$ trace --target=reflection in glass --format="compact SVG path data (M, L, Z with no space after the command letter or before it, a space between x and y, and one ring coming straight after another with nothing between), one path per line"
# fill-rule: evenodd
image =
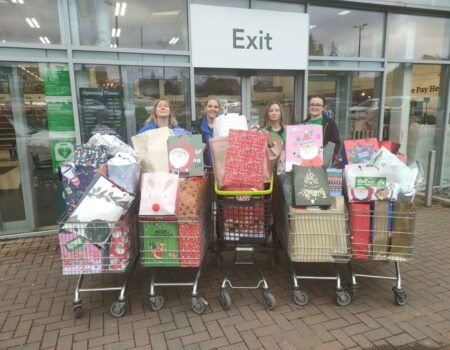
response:
M118 136L126 142L141 128L151 112L157 99L162 98L168 99L174 111L180 126L185 127L190 119L189 90L189 69L173 67L149 67L79 64L74 66L80 106L80 118L81 138L84 143L96 132L104 132Z
M360 57L378 58L382 57L383 32L384 14L380 12L375 12L356 10L348 10L337 8L310 6L310 13L309 56Z
M437 157L438 165L442 145L444 121L445 84L441 84L447 75L445 66L437 65L405 64L389 64L387 77L385 107L389 112L389 118L385 119L385 126L389 131L387 139L401 143L400 152L407 155L408 164L419 160L425 172L427 170L428 152L433 149L438 151ZM447 163L448 169L444 168L444 174L450 175L450 164ZM439 175L436 170L436 179ZM450 150L449 145L446 150Z
M187 22L187 2L183 0L173 0L157 1L137 0L130 2L110 2L102 0L69 0L69 7L71 23L72 39L74 45L107 47L114 48L118 47L147 49L170 50L188 50Z
M380 110L381 73L375 72L339 72L311 71L309 75L308 86L308 98L315 94L324 95L326 101L325 114L334 119L338 126L341 139L357 139L369 137L377 137L378 133Z
M450 59L450 19L396 14L389 15L388 44L387 57L391 59L415 59L438 60L446 60Z
M25 43L42 44L46 45L51 44L61 44L60 29L59 23L58 8L60 3L53 0L34 0L32 1L26 1L22 4L17 1L0 1L0 43L4 42L9 43L14 42Z
M202 117L204 105L208 96L211 95L218 97L221 109L219 114L234 113L241 113L242 109L241 104L241 79L239 76L227 75L208 75L204 74L196 75L195 76L195 86L196 120Z
M250 127L254 125L262 127L264 123L264 117L267 104L273 101L279 102L281 104L283 120L286 125L292 123L294 115L294 77L282 76L253 76L251 79L251 108L249 122Z

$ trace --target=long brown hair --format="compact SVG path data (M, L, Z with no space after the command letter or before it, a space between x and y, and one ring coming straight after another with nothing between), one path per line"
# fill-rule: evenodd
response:
M156 109L159 103L164 102L166 102L169 106L170 113L169 118L169 126L174 127L178 125L175 114L170 104L166 99L162 98L161 98L156 101L152 110L149 116L145 121L145 124L148 124L153 123L157 125L156 117Z
M284 128L283 115L282 106L280 102L276 101L271 101L267 104L264 117L264 128L266 128L266 130L269 126L269 113L270 107L274 105L278 105L280 110L280 125L283 130Z

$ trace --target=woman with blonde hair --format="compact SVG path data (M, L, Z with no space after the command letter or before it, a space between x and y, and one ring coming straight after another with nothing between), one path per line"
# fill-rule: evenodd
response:
M271 101L266 108L264 119L264 126L259 131L267 131L278 136L280 136L284 144L286 139L285 133L285 129L283 119L281 103L275 101Z
M174 112L169 103L166 99L160 98L155 102L154 107L150 115L146 120L144 126L137 132L140 133L150 130L156 129L160 127L168 127L173 130L175 135L181 135L190 134L188 131L178 126L178 124Z

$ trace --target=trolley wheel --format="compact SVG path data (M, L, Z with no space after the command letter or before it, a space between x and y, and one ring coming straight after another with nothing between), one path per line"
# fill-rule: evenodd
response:
M125 313L126 309L126 301L117 301L113 303L110 308L110 312L112 316L118 318L122 317Z
M74 304L73 306L74 316L76 319L80 318L82 311L82 307L81 303L79 304Z
M345 290L343 291L337 291L336 294L337 296L336 301L339 306L346 306L351 303L352 298L351 294L349 291Z
M153 311L157 311L161 309L163 307L164 303L164 299L163 297L159 295L155 295L154 297L149 297L150 305Z
M231 305L231 298L227 290L225 289L221 289L220 292L220 302L224 309L226 310L230 309Z
M408 297L408 296L405 290L403 289L398 289L394 287L393 290L395 294L395 304L399 306L402 306L406 304Z
M359 290L359 285L357 284L355 284L349 283L347 289L350 293L351 299L353 300L356 296L358 288Z
M192 309L195 313L199 314L201 314L203 313L205 308L206 302L201 298L195 297L197 298L192 298Z
M274 310L276 306L276 300L274 296L270 293L265 291L264 294L264 304L267 310Z
M304 306L308 304L309 300L308 294L304 291L299 289L295 289L294 292L294 303L300 306Z

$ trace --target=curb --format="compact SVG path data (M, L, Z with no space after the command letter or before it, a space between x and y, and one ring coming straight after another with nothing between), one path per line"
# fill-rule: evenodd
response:
M450 199L443 198L438 196L432 196L432 202L439 203L444 206L449 207L450 207ZM423 192L417 192L416 195L417 197L422 199L425 200L425 193Z

